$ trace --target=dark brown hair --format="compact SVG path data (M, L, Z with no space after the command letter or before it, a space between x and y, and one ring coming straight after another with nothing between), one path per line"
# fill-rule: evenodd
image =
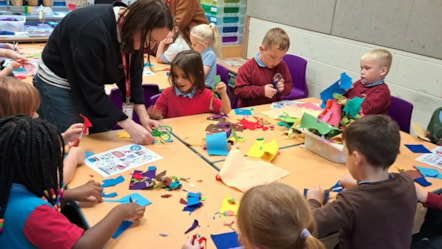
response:
M205 82L204 69L201 54L193 50L186 50L178 53L174 59L171 63L170 73L169 77L169 81L172 86L176 86L173 79L175 66L176 67L180 68L191 80L194 86L197 91L201 91L206 88Z
M146 39L147 35L150 35L153 29L160 28L167 28L172 31L174 25L172 16L168 7L162 0L137 0L127 8L127 13L124 17L124 23L121 31L122 35L122 52L128 53L133 52L133 37L136 32L141 32L141 49L146 50L149 55L151 51L149 40Z
M366 115L352 123L344 130L343 135L344 143L348 150L349 155L354 151L358 151L365 156L368 163L373 166L386 169L394 163L399 152L400 142L400 132L398 124L388 116L377 114L375 115Z

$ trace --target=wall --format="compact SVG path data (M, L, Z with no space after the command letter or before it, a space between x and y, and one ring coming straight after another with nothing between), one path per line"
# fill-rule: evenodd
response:
M431 57L442 59L442 1L438 0L359 0L308 0L273 0L270 8L268 0L249 0L247 8L247 14L253 17L313 31L355 40L406 51Z
M345 72L355 81L359 79L359 61L362 54L374 48L383 48L372 44L365 43L307 30L254 18L250 18L248 33L247 58L252 58L256 53L264 35L267 30L274 27L280 27L287 31L291 40L291 46L288 52L303 57L308 60L307 71L307 80L310 96L318 97L321 91L339 78L340 73ZM412 121L426 127L432 113L436 107L442 106L442 100L440 96L442 91L442 60L389 48L385 48L393 53L393 63L386 80L393 95L406 99L414 104Z

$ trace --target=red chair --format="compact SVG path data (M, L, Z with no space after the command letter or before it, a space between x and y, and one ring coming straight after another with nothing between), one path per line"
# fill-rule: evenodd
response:
M394 120L397 122L401 130L405 132L410 133L410 127L413 108L413 104L405 100L398 97L392 96L391 97L391 103L388 115Z
M282 96L281 100L290 100L304 98L308 96L308 89L306 81L306 72L307 62L304 58L294 55L290 54L286 54L283 59L287 65L291 75L293 84L293 87L289 95Z
M143 84L142 87L143 87L143 91L145 103L146 108L148 108L151 104L152 106L151 100L151 96L155 95L160 93L159 86L156 84ZM118 107L121 111L123 101L122 94L119 88L113 88L110 93L109 96L112 101L116 107ZM138 123L140 123L139 118L135 112L134 112L133 116L133 120ZM121 128L117 125L112 129L119 129Z

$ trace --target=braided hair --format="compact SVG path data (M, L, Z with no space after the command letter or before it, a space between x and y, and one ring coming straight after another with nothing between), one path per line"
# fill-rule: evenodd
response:
M29 191L38 197L47 196L47 201L53 205L57 202L45 193L46 190L58 190L63 180L63 166L64 144L62 137L56 128L47 122L40 119L34 119L26 115L17 115L0 119L0 221L3 221L11 188L13 183L21 184Z

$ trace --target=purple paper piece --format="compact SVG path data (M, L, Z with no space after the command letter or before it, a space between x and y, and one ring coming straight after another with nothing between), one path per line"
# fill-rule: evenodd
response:
M199 224L198 220L194 219L193 223L190 228L189 228L185 231L185 235L186 234L192 231L198 227L199 225Z
M193 205L188 205L183 208L183 211L188 211L192 212L203 205L202 204L200 201L200 203Z
M120 175L116 178L106 179L103 180L102 188L107 187L114 186L120 183L124 182L124 177Z
M131 181L129 184L129 189L133 190L142 189L146 189L151 188L152 179L154 179L156 175L156 167L154 166L150 166L146 172L145 172L138 170L134 170L133 174L132 175ZM142 179L143 180L138 180L133 176L137 174L141 175ZM137 181L139 182L134 182Z

